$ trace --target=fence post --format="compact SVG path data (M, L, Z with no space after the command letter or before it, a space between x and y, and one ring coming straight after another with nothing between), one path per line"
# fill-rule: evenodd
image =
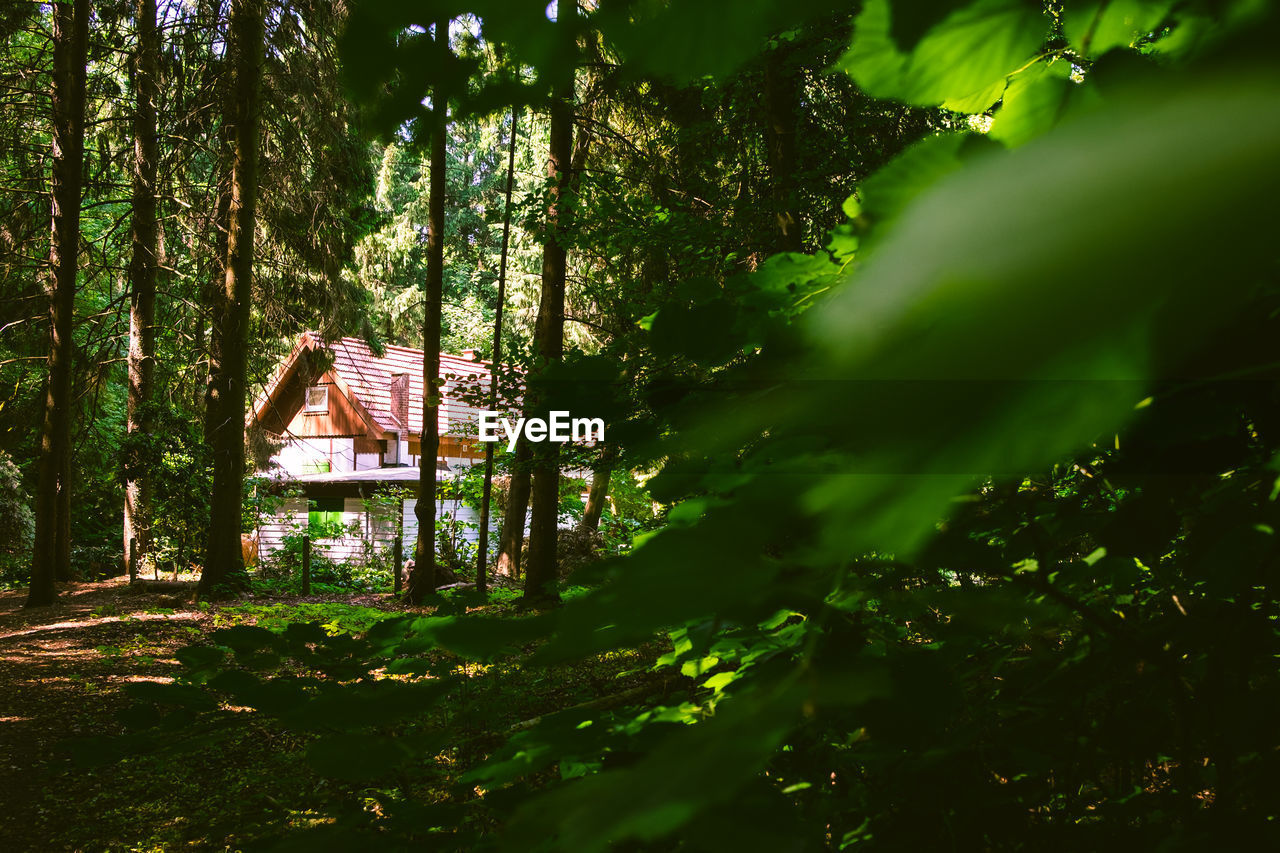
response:
M302 566L302 596L310 595L311 591L311 538L308 532L303 541Z

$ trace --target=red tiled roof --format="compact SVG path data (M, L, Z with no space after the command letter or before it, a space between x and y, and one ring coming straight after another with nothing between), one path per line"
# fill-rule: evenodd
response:
M382 357L376 356L365 341L353 338L344 338L330 343L320 343L320 347L334 355L334 368L373 417L386 429L405 430L417 434L421 429L423 410L423 351L404 347L387 346ZM490 374L487 364L468 360L456 355L441 353L441 376L446 380L439 417L440 433L458 435L464 432L463 425L478 418L477 408L466 404L450 394L456 379L474 376L487 378ZM391 381L396 374L408 374L409 424L400 424L391 406Z
M322 349L332 354L334 371L356 399L383 430L407 432L415 435L420 434L423 414L423 351L404 347L387 346L382 356L376 355L365 341L350 337L324 343L315 333L306 332L290 356L278 371L255 408L259 416L266 402L273 398L279 385L290 373L294 362L304 351ZM451 393L458 380L474 376L489 378L489 364L450 354L441 353L441 375L445 382L439 416L440 435L467 435L466 423L475 423L478 417L478 408L464 403ZM408 424L402 424L392 408L392 379L399 374L408 374Z

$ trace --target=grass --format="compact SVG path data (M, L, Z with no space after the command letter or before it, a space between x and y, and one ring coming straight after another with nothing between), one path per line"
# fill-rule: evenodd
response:
M336 602L308 602L295 604L285 603L247 604L221 608L214 617L214 625L220 628L240 624L250 624L278 631L283 630L291 623L319 622L330 635L363 633L379 622L402 614L379 609L374 607Z

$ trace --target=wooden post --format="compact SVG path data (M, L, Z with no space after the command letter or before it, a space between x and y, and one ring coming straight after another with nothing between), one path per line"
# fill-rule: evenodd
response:
M402 576L403 554L403 532L404 510L404 500L401 496L397 501L395 532L393 547L393 592L398 595L402 591L403 580Z
M311 538L308 532L303 541L302 566L302 596L310 595L311 591Z

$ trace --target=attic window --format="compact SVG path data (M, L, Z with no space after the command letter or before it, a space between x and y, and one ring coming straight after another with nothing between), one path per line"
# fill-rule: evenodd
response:
M328 411L328 386L309 386L306 391L305 407L305 411L309 413L324 413Z

